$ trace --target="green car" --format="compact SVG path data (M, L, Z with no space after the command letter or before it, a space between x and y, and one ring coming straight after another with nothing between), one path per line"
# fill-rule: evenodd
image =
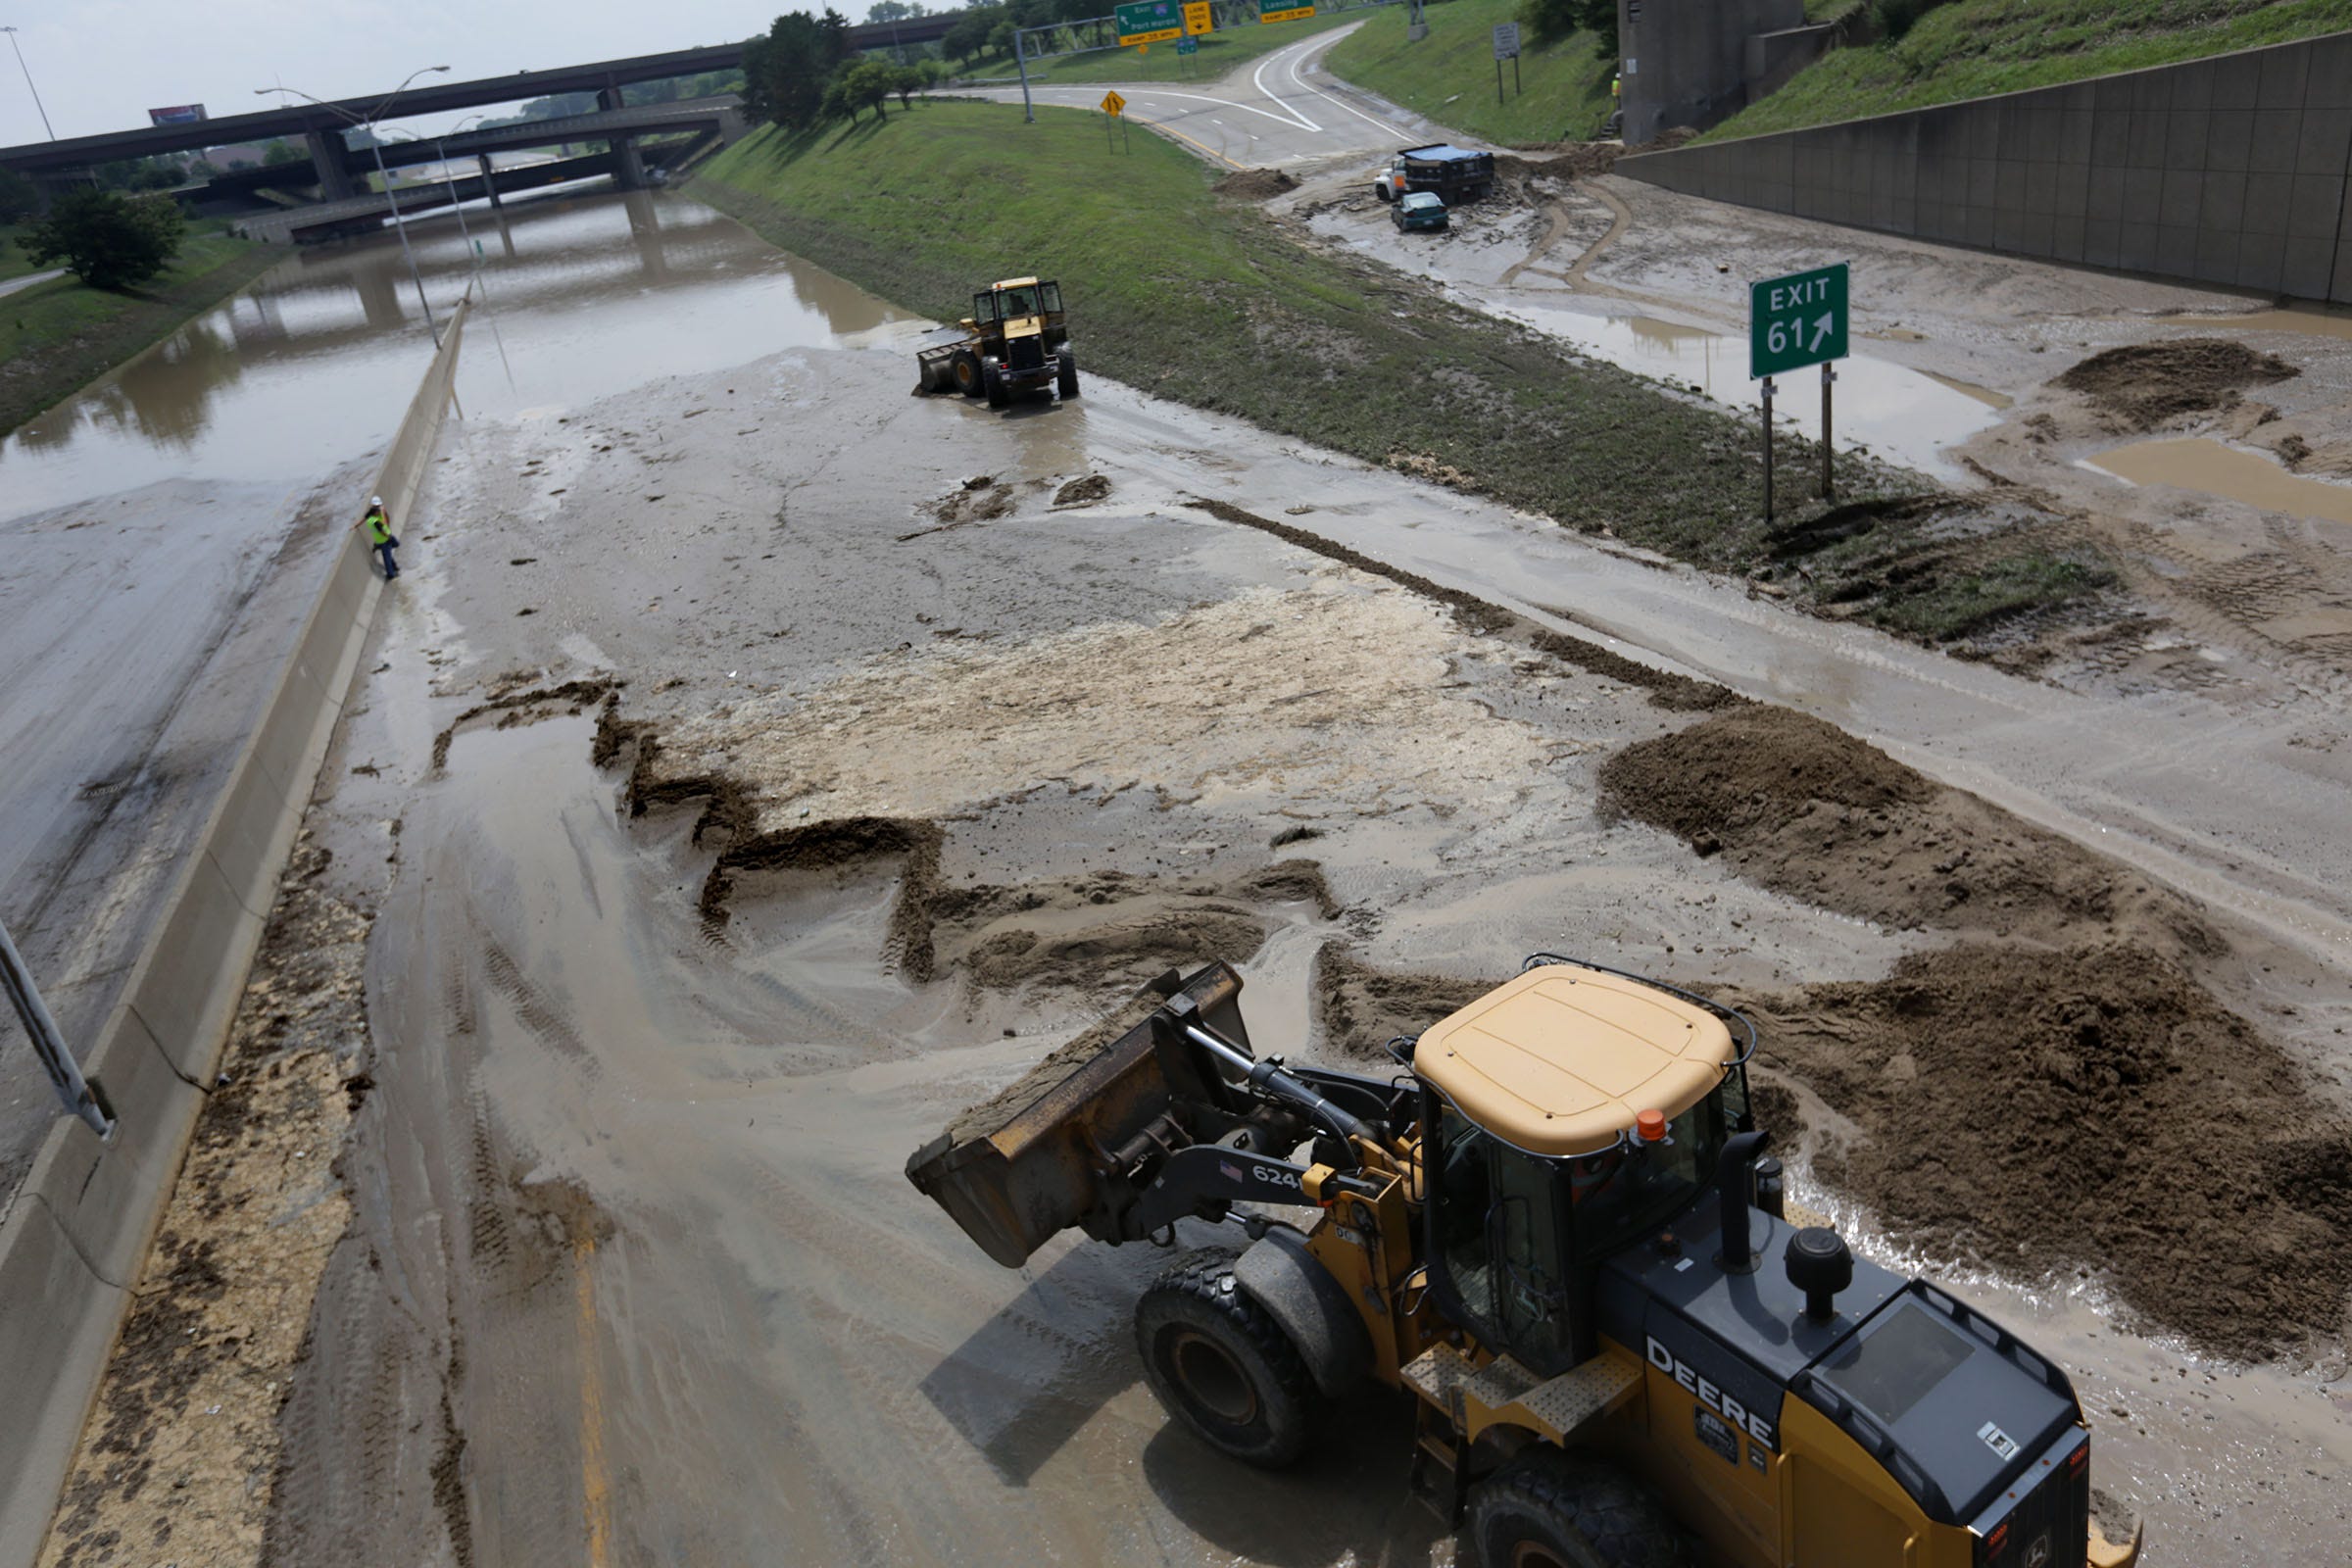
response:
M1443 200L1433 192L1416 192L1397 198L1390 210L1393 220L1399 230L1446 230L1449 226L1448 213Z

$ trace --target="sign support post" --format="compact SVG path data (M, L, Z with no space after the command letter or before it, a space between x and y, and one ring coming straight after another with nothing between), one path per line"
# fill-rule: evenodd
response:
M1822 500L1827 501L1834 500L1834 481L1833 466L1834 447L1832 437L1833 388L1836 378L1834 368L1825 362L1822 368Z
M1774 517L1774 450L1772 416L1772 409L1775 386L1774 377L1767 375L1762 380L1761 395L1763 433L1763 513L1765 522L1769 525Z

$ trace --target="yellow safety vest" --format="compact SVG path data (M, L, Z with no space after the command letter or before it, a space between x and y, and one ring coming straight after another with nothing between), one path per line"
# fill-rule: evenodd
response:
M390 541L391 535L388 523L388 519L382 512L372 510L366 515L371 545L380 546Z

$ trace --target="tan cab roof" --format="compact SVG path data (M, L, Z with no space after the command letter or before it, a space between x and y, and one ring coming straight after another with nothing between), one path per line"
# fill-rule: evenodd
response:
M1547 964L1529 971L1446 1018L1419 1037L1414 1069L1477 1124L1530 1152L1552 1155L1584 1154L1607 1148L1647 1108L1675 1117L1713 1089L1736 1054L1729 1029L1718 1016L1693 1004L1634 979L1572 965Z

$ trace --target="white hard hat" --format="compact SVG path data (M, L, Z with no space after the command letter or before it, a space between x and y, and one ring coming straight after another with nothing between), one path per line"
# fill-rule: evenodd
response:
M379 495L371 496L370 505L379 507L384 505L382 497Z

